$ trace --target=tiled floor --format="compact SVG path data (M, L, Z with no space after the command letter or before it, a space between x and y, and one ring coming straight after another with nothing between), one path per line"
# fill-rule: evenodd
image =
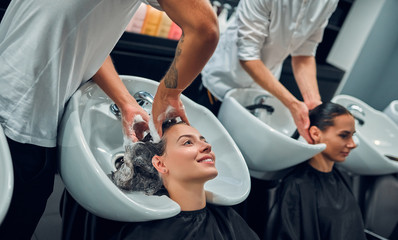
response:
M64 186L61 179L59 175L56 175L55 178L54 189L52 194L48 200L47 204L46 209L41 219L31 240L57 240L61 239L61 218L59 212L59 205L61 196L64 189Z

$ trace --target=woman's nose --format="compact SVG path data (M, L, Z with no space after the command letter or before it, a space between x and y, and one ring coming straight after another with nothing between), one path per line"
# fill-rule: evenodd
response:
M352 136L349 140L348 144L347 142L347 147L351 149L357 148L356 147L356 145Z
M206 142L203 142L202 149L201 148L202 152L211 152L212 148L210 144Z

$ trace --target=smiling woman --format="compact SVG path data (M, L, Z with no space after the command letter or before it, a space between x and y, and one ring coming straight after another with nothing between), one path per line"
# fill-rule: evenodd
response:
M268 239L328 239L332 240L343 239L365 239L364 227L360 210L345 176L334 167L335 162L343 162L353 148L357 147L352 138L355 131L355 120L348 110L337 104L328 102L320 105L310 112L310 118L311 124L309 130L310 136L315 144L323 143L327 145L326 149L305 162L297 166L288 176L284 178L278 192L276 202L271 211L266 233Z
M171 218L139 223L126 223L114 238L118 240L125 239L141 239L145 240L152 239L210 239L219 240L226 239L230 240L247 239L258 239L258 236L250 229L246 223L231 207L217 206L206 203L206 194L204 186L207 181L216 177L218 173L215 164L216 158L211 146L201 134L193 127L183 122L178 122L174 120L169 120L163 124L163 135L162 140L158 143L147 142L141 144L154 146L147 149L153 149L151 156L152 165L158 172L169 197L180 205L182 211L177 215Z

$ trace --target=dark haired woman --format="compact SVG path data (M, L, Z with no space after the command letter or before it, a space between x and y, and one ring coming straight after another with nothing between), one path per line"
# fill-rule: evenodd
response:
M217 206L206 203L206 196L204 185L207 181L216 177L218 173L215 164L215 156L210 145L202 135L194 128L182 122L178 123L173 123L164 130L162 140L159 144L149 148L144 147L144 145L154 145L151 143L143 143L142 147L153 152L149 159L149 163L159 173L162 182L170 198L180 205L182 211L177 215L167 219L157 220L146 222L126 224L117 235L114 239L121 240L129 239L148 240L152 239L173 240L192 240L196 239L217 240L227 240L258 239L258 236L250 229L246 223L231 207ZM135 180L131 181L147 182L149 181L158 182L157 178L149 177L148 179ZM125 184L123 184L124 189L129 187ZM117 176L117 171L113 176ZM146 177L143 173L142 177Z
M323 240L346 240L365 239L364 227L361 213L347 180L334 166L336 163L344 161L352 149L356 147L352 137L355 132L355 121L350 112L340 105L328 102L320 105L311 111L309 133L315 144L326 143L326 149L305 162L297 166L288 176L284 178L278 190L276 202L271 210L266 232L267 239L299 239L308 240L312 239Z

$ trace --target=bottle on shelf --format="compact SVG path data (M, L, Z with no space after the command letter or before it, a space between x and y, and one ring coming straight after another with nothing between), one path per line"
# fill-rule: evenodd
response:
M159 37L166 38L174 40L179 40L182 34L181 28L171 20L165 12L157 10L151 6L142 3L139 7L129 23L126 28L126 31L131 32L147 35Z
M169 33L172 25L172 21L165 12L162 12L162 17L158 28L157 35L159 37L168 38Z
M179 40L182 34L182 30L176 23L172 22L168 36L168 39Z
M149 5L147 5L146 15L145 17L141 31L142 34L150 35L151 36L155 36L157 35L159 26L162 19L162 12L156 9Z
M141 3L139 7L133 16L126 28L126 31L130 32L139 33L140 33L143 25L146 14L147 8L145 4L143 3Z

